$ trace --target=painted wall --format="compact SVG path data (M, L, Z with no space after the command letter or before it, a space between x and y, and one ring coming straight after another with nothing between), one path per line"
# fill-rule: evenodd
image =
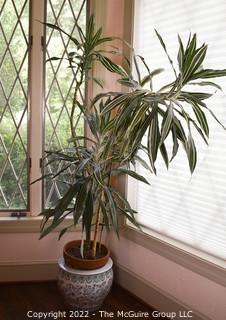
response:
M25 263L42 263L55 262L60 255L62 255L62 249L64 245L67 241L73 240L77 237L75 233L69 233L63 237L59 242L57 239L58 235L57 233L53 233L47 236L41 240L38 240L39 236L39 233L2 233L0 236L0 265L8 263L9 265L16 263L20 264Z
M111 248L114 258L116 264L130 272L151 287L155 287L173 299L175 299L191 308L191 310L199 312L206 316L205 320L209 318L215 320L226 320L226 305L225 301L226 293L226 288L195 273L159 255L127 239L122 237L119 242L114 236L111 240ZM146 303L152 304L151 299ZM138 292L134 292L135 296Z

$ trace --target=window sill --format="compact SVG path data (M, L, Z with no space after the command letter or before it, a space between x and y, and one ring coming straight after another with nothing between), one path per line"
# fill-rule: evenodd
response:
M177 242L180 246L176 246L176 243L170 239L161 239L161 236L156 233L148 234L144 232L139 231L134 228L124 224L121 234L128 239L172 261L200 275L221 285L226 285L226 281L225 272L226 265L225 261L211 256L200 251L189 247L181 245Z
M40 232L40 226L42 218L43 217L24 217L20 218L8 217L0 217L0 233L33 233ZM62 229L71 224L72 224L72 218L66 218L64 222L52 232L58 232ZM72 228L71 231L75 231Z

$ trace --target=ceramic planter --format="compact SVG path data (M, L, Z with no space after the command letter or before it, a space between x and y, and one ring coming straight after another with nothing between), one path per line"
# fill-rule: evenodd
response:
M99 309L110 290L113 280L113 272L112 268L113 264L110 257L106 265L100 268L92 270L87 270L73 269L66 266L65 262L63 257L60 257L58 261L59 268L58 283L59 288L64 298L66 303L71 309L76 310L94 311Z

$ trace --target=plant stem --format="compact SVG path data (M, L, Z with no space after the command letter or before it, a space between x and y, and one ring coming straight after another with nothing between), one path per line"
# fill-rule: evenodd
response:
M101 209L99 204L97 212L97 216L95 224L94 237L92 247L92 258L95 258L96 254L97 246L97 239L99 228L100 221L100 217ZM101 193L101 200L103 196L103 190Z
M72 108L70 118L70 122L71 136L73 140L74 146L77 148L76 134L75 133L73 120L76 106L77 99L77 95L79 87L79 83L77 81L76 85L73 98Z
M76 152L77 157L80 158L80 155L78 149L79 144L78 143L76 139L76 135L75 130L74 123L73 119L74 120L75 111L77 103L77 97L79 90L80 87L83 81L84 75L84 70L82 69L80 70L81 76L81 77L79 81L76 80L76 84L73 98L72 107L70 117L70 124L71 136L73 140L73 142ZM74 76L76 77L79 71L79 68Z

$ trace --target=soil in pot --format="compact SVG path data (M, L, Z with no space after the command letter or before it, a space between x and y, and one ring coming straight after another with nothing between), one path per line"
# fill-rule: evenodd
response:
M89 242L85 241L84 244L84 257L81 256L80 248L81 246L81 242L80 240L76 240L70 242L65 245L64 250L64 259L67 266L76 269L80 269L87 270L96 269L102 267L108 262L109 255L109 251L102 243L101 246L97 243L97 250L95 258L93 258L91 253L92 251L92 242Z
M108 251L105 247L101 246L101 248L100 249L98 245L95 258L92 257L91 252L91 248L84 248L84 258L87 259L98 259L102 258L107 255ZM83 257L81 255L80 245L75 245L67 249L67 253L72 256L76 258L82 259Z

